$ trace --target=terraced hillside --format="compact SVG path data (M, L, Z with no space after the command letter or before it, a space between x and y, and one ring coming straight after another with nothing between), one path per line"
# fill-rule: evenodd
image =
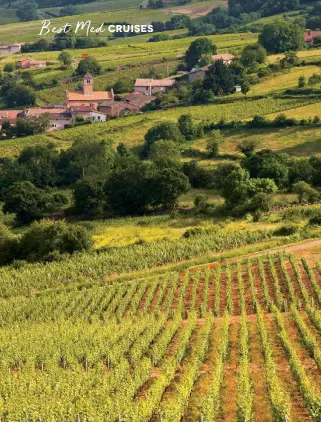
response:
M0 373L0 413L6 421L147 421L190 422L203 421L319 421L321 413L321 346L321 266L305 259L300 260L282 253L277 255L253 257L244 261L207 265L178 273L173 272L128 282L117 281L95 286L81 285L74 289L70 288L2 299L0 310L0 342L1 346Z

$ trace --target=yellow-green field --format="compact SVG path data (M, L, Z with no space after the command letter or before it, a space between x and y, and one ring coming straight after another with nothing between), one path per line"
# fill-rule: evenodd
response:
M203 2L194 2L186 6L179 6L175 5L161 9L140 9L138 0L119 0L112 2L97 2L81 5L82 14L65 17L51 18L52 27L58 28L64 25L68 22L74 25L79 21L91 21L92 25L96 28L104 22L123 22L124 20L131 24L147 24L153 21L166 21L174 14L185 13L193 17L207 13L215 7L220 6L226 6L226 0L210 0ZM41 20L37 21L13 23L0 26L0 38L2 42L29 42L40 38ZM14 10L4 9L8 15L3 22L4 24L14 18ZM51 40L55 34L51 33L44 37ZM59 8L47 9L54 13L58 13ZM102 36L106 37L110 34L106 31ZM82 36L85 32L79 32Z
M260 141L262 149L263 148L275 150L295 156L300 156L321 155L321 127L290 127L288 128L265 128L245 130L236 129L223 132L224 136L224 143L221 148L221 153L237 154L237 149L236 148L239 143L247 139L254 139ZM205 146L204 140L200 145L201 149ZM199 148L199 142L195 143Z
M297 52L297 56L302 60L304 60L308 62L321 60L321 48L317 48L319 49L309 49ZM276 55L272 55L268 56L267 61L270 63L274 63L281 60L283 57L284 59L284 54L274 54Z
M298 87L298 81L299 77L303 76L307 79L315 73L320 75L320 68L317 66L305 66L303 67L296 67L291 69L285 73L275 74L271 76L262 82L258 84L252 86L249 95L263 95L281 92L287 89L294 88Z

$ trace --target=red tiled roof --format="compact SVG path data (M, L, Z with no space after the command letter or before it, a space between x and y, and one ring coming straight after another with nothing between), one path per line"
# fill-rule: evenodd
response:
M311 31L309 32L305 32L304 35L304 39L306 42L309 41L313 41L313 39L319 36L321 36L321 31Z
M164 87L170 87L174 85L175 84L175 80L167 78L168 79L137 79L135 83L135 86L138 87L145 87L154 86L159 87L157 86Z
M0 121L8 120L11 122L16 120L22 112L22 110L0 110Z
M101 92L97 91L92 93L93 94L85 95L82 93L68 92L67 90L67 100L70 101L82 101L86 102L95 101L99 101L112 100L113 96L111 91L103 91Z
M51 109L33 108L35 109L30 108L30 109L25 110L24 114L28 117L35 117L39 115L48 113L49 114L58 114L67 112L68 111L64 108L65 109Z

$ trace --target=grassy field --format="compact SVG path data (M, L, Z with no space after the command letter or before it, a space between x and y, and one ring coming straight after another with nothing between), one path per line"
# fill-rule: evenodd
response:
M221 148L222 153L234 154L237 153L236 148L238 144L246 139L254 139L260 141L261 145L261 148L265 148L280 151L295 156L300 156L321 155L321 127L315 127L308 128L304 127L296 127L294 128L267 128L243 130L239 129L224 131L224 143ZM201 143L197 142L195 146L204 150L205 142Z
M321 49L319 48L317 49L309 49L297 52L297 56L303 61L305 61L308 63L313 63L313 61L320 61L321 59ZM283 57L284 59L284 54L274 54L276 55L272 55L268 56L267 61L270 63L274 63L281 60Z
M4 25L6 24L18 22L18 18L16 17L16 13L14 9L9 9L0 7L0 25Z
M307 79L314 74L320 74L320 68L317 66L305 66L303 67L296 67L291 69L285 73L281 74L275 74L269 77L264 81L252 86L249 95L262 95L279 93L287 89L293 88L297 88L298 82L299 77L303 76Z

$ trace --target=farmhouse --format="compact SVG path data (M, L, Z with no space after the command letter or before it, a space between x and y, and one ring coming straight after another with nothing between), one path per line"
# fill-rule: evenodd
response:
M310 46L313 42L316 37L321 37L321 31L309 31L304 33L304 39L307 46Z
M10 55L18 53L21 51L21 44L15 43L10 44L6 43L0 43L0 55Z
M156 93L161 92L165 92L172 88L176 87L176 81L172 79L166 78L168 79L137 79L135 83L135 89L134 87L135 92L139 92L150 96Z
M23 111L21 110L0 110L0 127L5 121L9 121L11 125L15 125L17 118L20 117L20 116Z
M209 65L199 68L195 68L191 70L188 74L188 79L189 83L193 83L196 80L205 78L205 74L211 65L210 63ZM233 55L228 53L224 53L224 54L213 55L212 58L212 62L221 61L226 65L230 65L236 57Z
M65 106L69 108L70 107L89 106L93 104L97 106L105 101L112 100L114 99L114 95L113 90L109 91L94 91L94 80L91 74L87 73L83 79L83 89L81 93L75 92L70 92L66 89L65 98Z
M199 68L195 68L191 70L188 74L188 79L189 83L192 83L198 79L202 79L205 78L205 74L206 72L209 68L209 66L204 66L206 67Z
M34 59L24 57L17 60L16 59L17 67L18 67L22 69L35 68L40 68L45 67L47 66L47 62L43 60L32 60Z
M143 94L139 92L135 92L127 95L122 98L122 101L131 105L137 107L138 110L140 110L147 105L154 101L156 98L155 96L147 95Z

